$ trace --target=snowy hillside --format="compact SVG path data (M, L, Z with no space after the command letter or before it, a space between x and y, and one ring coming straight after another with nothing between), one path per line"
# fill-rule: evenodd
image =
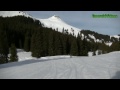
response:
M113 37L118 39L119 41L120 36L116 35L112 35L114 36L110 36L110 38Z
M30 15L22 11L0 11L0 16L7 17L20 16L32 17Z
M42 24L44 24L45 27L53 28L54 29L58 29L59 32L63 32L62 31L64 27L64 30L68 30L68 34L69 33L73 34L74 31L74 35L77 36L78 34L81 30L81 29L76 28L70 25L69 25L63 21L61 20L59 16L54 15L54 16L51 17L47 19L38 19L40 20Z
M120 51L116 52L114 52L107 54L97 56L85 57L76 57L68 58L70 57L64 58L60 58L60 56L56 56L51 58L52 59L48 59L45 57L43 57L47 59L32 59L30 58L28 56L27 60L28 58L30 59L29 60L18 62L16 62L5 64L0 65L0 79L48 79L85 79L120 79ZM20 56L20 58L24 58L23 57L24 56ZM24 52L23 54L26 56L26 55ZM22 50L21 53L22 55ZM23 59L27 59L25 58Z

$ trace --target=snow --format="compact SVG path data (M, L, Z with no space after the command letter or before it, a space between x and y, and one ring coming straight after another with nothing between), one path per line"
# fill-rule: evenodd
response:
M93 52L88 52L88 56L93 56Z
M81 38L83 41L84 37L84 34L81 34Z
M105 44L109 46L113 45L112 44L112 42L106 42Z
M70 33L73 34L73 29L74 31L74 35L77 36L78 34L79 32L80 34L81 29L79 29L68 24L61 20L59 16L54 15L54 16L51 17L47 19L38 19L40 20L43 25L44 23L44 27L48 27L56 30L57 28L59 32L62 32L64 27L64 31L65 30L69 29L68 30L69 35Z
M38 60L50 60L57 59L70 58L70 56L68 55L61 55L53 56L49 56L38 58L32 57L31 54L33 53L29 52L25 52L24 50L18 49L17 48L18 61L19 62L29 60L33 60L31 59Z
M119 41L120 36L116 35L112 35L111 37L110 35L110 38L113 37L118 39Z
M17 15L21 16L32 17L30 15L24 12L20 11L0 11L0 16L4 17L8 17L19 16Z
M49 59L46 57L42 58L46 60L38 59L31 59L23 61L10 63L6 64L4 64L0 65L0 79L115 79L120 79L120 51L115 51L117 52L112 52L107 54L95 56L89 57L74 57L70 58L69 56L65 58L63 57L65 56L50 56L53 58ZM21 53L25 51L23 51L18 52ZM23 57L25 56L22 56L19 58ZM28 53L23 53L26 54Z
M96 43L96 39L93 35L89 34L88 34L90 38L94 40Z
M90 38L94 40L94 42L97 42L102 43L102 41L105 41L103 39L101 40L95 38L94 35L88 34ZM105 42L106 45L111 46L113 42L112 42L108 41L110 42ZM113 37L117 38L119 37L115 36Z

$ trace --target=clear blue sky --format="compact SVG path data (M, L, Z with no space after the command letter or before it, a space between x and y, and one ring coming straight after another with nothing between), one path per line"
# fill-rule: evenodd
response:
M85 29L95 31L102 34L112 35L116 35L120 34L120 11L25 11L27 12L32 16L43 19L46 18L48 18L54 15L58 15L62 20L69 24L73 26L81 29ZM92 14L109 14L116 15L119 17L117 18L94 18L93 19Z

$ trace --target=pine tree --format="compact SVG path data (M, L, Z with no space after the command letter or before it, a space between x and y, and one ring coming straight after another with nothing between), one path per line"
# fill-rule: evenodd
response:
M13 44L11 44L10 53L11 54L10 59L11 62L18 61L17 51L15 45Z
M62 30L63 35L65 32L64 27Z
M101 55L102 53L102 51L100 50L98 50L98 55Z
M24 48L25 51L28 52L30 51L30 31L27 31L26 35L25 35Z
M48 52L50 56L54 55L54 36L53 32L50 32L49 37L49 47Z
M81 50L81 41L82 43L81 38L78 32L77 40L78 52L78 56L80 56Z
M70 36L68 36L66 42L66 53L67 55L70 54L71 43L70 42Z
M42 39L43 41L42 34L42 30L40 30L38 29L35 34L35 39L34 37L35 40L33 46L34 48L33 49L32 56L39 58L42 56L43 56L43 44Z
M48 44L49 37L48 39L49 34L47 30L45 29L43 29L43 56L47 56L48 54L48 50L49 42Z
M76 38L73 38L71 44L70 55L72 55L77 56L78 54L78 48Z
M35 57L35 42L36 44L35 40L36 32L33 32L33 34L31 39L31 43L30 47L31 45L30 50L32 53L31 57L32 56Z
M8 63L8 56L9 50L7 37L6 32L3 25L0 24L0 64L4 63Z
M56 55L62 55L63 51L63 48L61 40L59 35L58 34L55 41L57 42L55 42L56 48L55 47L56 51Z
M81 56L88 56L88 44L85 38L84 38L81 44Z
M61 35L60 39L62 43L62 55L66 55L67 53L67 46L66 48L67 40L67 34L66 36L62 34Z
M93 50L93 56L97 55L96 54L95 50L94 52Z

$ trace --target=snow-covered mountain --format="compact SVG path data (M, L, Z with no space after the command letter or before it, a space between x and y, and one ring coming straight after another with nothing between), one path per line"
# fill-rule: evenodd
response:
M18 16L22 16L31 17L28 13L21 11L0 11L0 16L5 17L9 17Z
M44 24L45 27L53 28L54 29L58 29L59 32L62 32L63 30L64 27L64 30L68 30L68 34L69 33L73 34L73 32L76 37L78 34L81 30L82 29L79 29L70 25L69 25L65 22L58 16L55 15L47 19L38 19L40 20L42 24Z
M34 17L25 12L21 11L0 11L0 16L5 17L21 16L24 16L32 18L35 20L39 20L42 24L44 27L52 28L59 31L60 32L64 31L63 30L63 27L65 31L66 30L65 32L68 32L70 34L71 32L72 36L74 33L74 36L77 36L79 32L80 33L83 40L85 38L89 41L91 41L92 38L94 41L94 42L98 42L102 43L102 41L104 41L106 45L111 46L114 40L112 41L110 40L112 37L117 39L118 41L120 37L120 36L116 35L110 36L109 40L107 41L103 40L105 39L100 39L96 38L94 34L88 34L87 36L83 33L81 33L82 30L73 26L70 25L63 21L60 17L55 15L51 17L46 19L42 19Z
M73 32L76 37L78 34L81 30L82 29L79 29L70 25L69 25L66 23L61 19L60 18L60 17L55 15L47 19L41 19L34 17L33 17L25 12L21 11L0 11L0 16L6 17L21 16L31 17L32 18L40 21L44 26L45 27L52 28L59 31L59 32L63 32L62 31L64 27L64 30L68 30L69 35L70 33L73 34Z

